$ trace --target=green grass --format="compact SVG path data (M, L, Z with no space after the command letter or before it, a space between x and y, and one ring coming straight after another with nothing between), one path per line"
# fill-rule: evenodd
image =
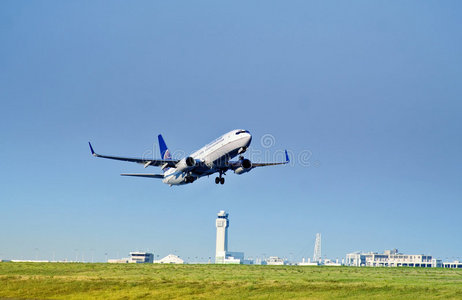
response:
M154 299L216 299L220 297L224 299L339 299L462 299L462 270L413 268L365 268L343 267L287 266L210 265L165 265L143 264L93 264L71 263L0 263L0 298L27 299Z

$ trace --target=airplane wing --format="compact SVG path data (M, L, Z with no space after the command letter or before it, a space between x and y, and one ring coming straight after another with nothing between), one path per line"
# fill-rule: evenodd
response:
M252 161L250 170L251 169L258 167L268 166L281 165L286 164L290 162L287 150L285 150L285 153L286 161L282 162L278 162L260 163L255 163L253 162ZM230 161L228 164L228 168L234 170L241 166L241 161Z
M259 167L268 166L281 165L286 164L290 162L289 157L286 149L285 152L286 161L282 162L270 163L252 163L252 168Z
M268 166L281 165L289 163L287 162L282 162L278 163L252 163L252 167L259 167Z
M119 174L122 176L128 176L141 177L152 178L156 178L163 179L164 177L164 175L160 174Z
M132 158L113 156L102 155L95 153L92 146L90 142L89 143L90 148L92 156L103 158L118 160L122 161L135 162L141 164L143 164L145 168L148 166L174 167L175 167L179 160L173 160L169 159L167 160L159 159L137 158Z

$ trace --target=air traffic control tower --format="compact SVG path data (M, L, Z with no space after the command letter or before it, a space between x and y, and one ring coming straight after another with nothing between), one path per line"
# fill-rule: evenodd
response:
M229 225L228 214L222 209L218 214L216 221L216 226L217 230L216 234L216 254L215 263L221 264L224 263L227 256L228 248L228 229Z

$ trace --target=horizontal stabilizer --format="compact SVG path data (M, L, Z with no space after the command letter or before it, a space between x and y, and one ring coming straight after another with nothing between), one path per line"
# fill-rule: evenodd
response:
M128 176L141 177L152 178L156 178L163 179L164 177L164 175L160 174L121 174L121 176Z

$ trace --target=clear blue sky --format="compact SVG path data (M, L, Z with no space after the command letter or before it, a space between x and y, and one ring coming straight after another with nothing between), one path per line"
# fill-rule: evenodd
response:
M155 1L2 1L0 5L0 228L0 258L51 258L53 251L57 259L95 256L95 260L127 255L130 250L149 250L161 255L176 253L183 257L204 258L214 255L216 214L221 208L230 212L230 250L245 252L247 256L275 255L298 258L313 256L315 233L323 233L323 255L337 259L355 250L376 251L393 248L409 253L426 253L446 260L462 256L461 114L462 110L462 9L460 1ZM158 172L157 168L143 169L141 165L92 158L86 141L92 141L98 153L138 156L157 147L157 134L162 132L170 149L192 152L223 133L236 128L249 129L253 135L252 150L273 153L286 148L294 154L292 166L262 168L240 176L229 173L225 186L216 186L211 176L184 187L169 187L158 180L119 177L122 172ZM275 143L270 149L263 148L259 141L264 134L273 134ZM309 150L308 167L296 160Z

